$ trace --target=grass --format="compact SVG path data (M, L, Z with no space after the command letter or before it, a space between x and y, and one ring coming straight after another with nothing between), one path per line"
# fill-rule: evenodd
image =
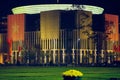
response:
M75 69L80 71L83 72L84 76L83 76L82 80L109 80L111 78L120 78L120 68L118 67L42 67L36 66L38 67L34 66L36 67L24 66L17 67L15 66L8 66L10 67L4 66L6 67L0 67L0 80L63 80L62 73L63 72L70 69Z

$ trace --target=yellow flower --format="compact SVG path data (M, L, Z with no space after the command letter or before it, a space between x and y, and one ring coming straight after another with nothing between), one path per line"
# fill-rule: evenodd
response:
M83 73L79 71L75 70L70 70L63 72L63 76L67 76L74 77L79 77L83 76Z

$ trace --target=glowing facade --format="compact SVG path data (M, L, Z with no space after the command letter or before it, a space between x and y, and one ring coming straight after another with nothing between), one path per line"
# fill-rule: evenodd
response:
M93 16L97 14L97 15L102 13L103 9L98 7L96 8L101 10L101 12L99 13L95 13L92 9L93 6L84 6L86 7L81 10L81 9L80 5L76 10L76 6L73 10L73 5L58 5L59 6L54 5L54 7L50 5L34 5L34 7L30 6L26 6L15 8L13 9L14 15L9 15L8 18L8 33L7 37L8 37L7 42L9 47L10 57L11 63L16 64L18 60L21 64L35 64L33 63L42 64L47 64L51 63L56 64L84 64L101 63L108 62L106 63L111 63L117 59L119 58L118 53L113 51L113 45L111 40L106 40L106 36L105 36L104 32L100 32L96 31L93 30L94 20ZM29 14L36 15L36 12L39 16L39 30L28 31L26 30L27 20L29 23L29 19L26 16ZM118 41L119 38L117 37L114 42L117 46L119 44ZM117 22L115 23L117 27L116 31L117 29L118 31L118 18L119 17L115 18ZM105 27L104 23L100 23L102 27ZM36 11L34 12L28 12L34 10L30 10L28 9L33 9ZM43 8L46 11L42 11ZM34 25L32 26L34 27L38 24ZM12 28L12 27L17 27L13 29ZM63 8L59 7L63 6ZM118 32L119 31L115 32L118 33Z

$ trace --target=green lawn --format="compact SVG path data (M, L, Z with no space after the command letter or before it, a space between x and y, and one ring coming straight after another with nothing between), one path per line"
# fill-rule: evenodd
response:
M27 66L21 67L22 66L18 67L11 66L9 67L0 67L0 80L63 80L62 76L62 72L63 72L70 69L75 69L80 71L83 72L84 76L83 76L82 80L109 80L109 78L114 78L112 77L120 78L120 68L116 67L118 68L112 67L114 68L106 67L38 67L40 66L35 67L31 67Z

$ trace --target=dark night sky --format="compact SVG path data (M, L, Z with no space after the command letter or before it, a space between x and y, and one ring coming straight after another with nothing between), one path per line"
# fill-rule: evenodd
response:
M93 5L103 7L105 9L104 13L110 13L120 15L120 0L59 0L59 4L70 4L71 3L78 4ZM57 0L0 0L0 16L7 16L8 14L12 14L12 13L11 9L18 6L24 5L28 5L41 4L50 4L55 3L53 4L57 3Z

